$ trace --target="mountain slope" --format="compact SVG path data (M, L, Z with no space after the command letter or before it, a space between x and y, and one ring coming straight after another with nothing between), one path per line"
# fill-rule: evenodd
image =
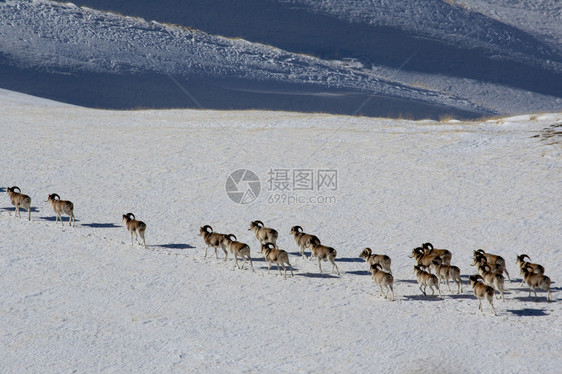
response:
M47 90L47 97L78 104L103 107L176 106L235 108L297 109L305 111L328 110L345 113L361 108L361 113L380 115L412 113L416 116L434 116L447 112L469 117L493 112L461 98L425 89L410 87L378 77L367 71L357 71L335 62L328 62L315 58L291 53L268 46L214 36L199 31L79 8L70 4L60 4L46 1L8 2L0 10L4 70L3 83L9 87L25 85L27 72L33 72L32 79L27 81L28 86ZM338 108L335 104L335 99L341 104ZM368 99L375 96L381 98L376 100Z
M366 3L344 1L337 7L334 2L247 1L236 4L219 0L202 2L154 1L125 2L83 1L78 3L117 10L127 15L153 16L159 23L45 0L9 1L0 4L0 87L7 88L84 106L109 108L180 107L227 109L267 109L424 118L436 118L446 115L468 118L497 114L561 109L561 59L556 49L527 33L481 15L441 1L424 2L410 1ZM216 36L194 29L166 24L161 21L178 23L229 36L241 36L254 42Z
M131 2L120 0L78 0L76 4L82 4L101 9L110 9L126 14L194 27L215 34L244 38L251 41L269 44L297 53L307 53L329 59L349 57L358 59L367 66L371 65L397 68L406 62L404 69L422 73L441 74L495 83L549 95L561 95L559 87L562 83L562 51L538 36L464 7L440 0L377 0L373 1L335 0L314 1L306 0L251 0L235 3L225 0L192 1L166 0L162 1L146 0Z

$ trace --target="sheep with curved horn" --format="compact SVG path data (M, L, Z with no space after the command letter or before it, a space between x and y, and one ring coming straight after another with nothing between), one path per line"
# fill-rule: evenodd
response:
M445 281L446 285L451 293L451 289L449 283L449 279L452 279L457 285L457 294L460 294L462 291L462 281L460 275L460 268L456 266L450 265L442 265L437 261L433 261L431 265L430 265L433 269L436 275L440 281Z
M131 237L131 245L133 245L133 234L139 243L141 242L138 239L139 235L142 240L144 248L146 248L145 238L144 234L146 229L146 225L144 222L137 220L133 213L127 213L122 216L127 229L130 233Z
M274 229L265 227L262 221L257 220L251 222L248 230L253 232L255 236L261 244L268 243L268 242L274 244L276 247L276 243L278 236L278 232Z
M417 266L421 267L430 271L430 265L435 261L441 265L442 261L441 257L435 253L425 253L422 247L417 247L412 250L412 254L408 257L416 259Z
M516 258L516 262L520 270L520 274L523 276L524 275L523 268L529 266L533 269L533 273L541 275L544 275L545 271L545 269L542 265L528 262L524 260L527 258L530 262L531 258L526 254L521 254L523 255L518 255ZM521 286L525 284L525 281L523 277L522 279Z
M7 187L7 192L11 201L12 205L16 206L16 216L20 216L18 217L21 218L20 207L28 211L28 220L30 220L31 208L31 198L27 195L21 193L21 189L16 186L12 187Z
M503 272L505 272L509 281L511 281L510 276L507 270L506 265L504 258L498 255L487 253L482 249L477 250L473 251L474 265L478 262L477 259L479 256L483 256L486 258L486 262L494 269L494 265L498 268Z
M291 272L291 276L295 277L294 276L292 267L289 261L289 257L287 252L283 250L276 248L275 244L269 242L261 245L260 253L263 254L265 259L268 264L268 275L272 263L276 264L281 276L281 265L284 270L284 278L287 279L285 263L289 266Z
M240 268L238 269L243 269L246 262L248 259L253 271L255 271L253 266L252 259L250 256L250 248L247 244L237 241L235 234L226 234L225 237L225 241L226 247L230 250L234 257L235 262L234 266ZM241 267L238 264L238 258L240 256L244 260Z
M364 259L369 265L379 264L383 270L391 274L392 274L391 267L391 259L389 256L381 254L373 254L371 248L366 248L360 253L359 257Z
M468 280L469 284L473 289L473 294L478 298L479 302L479 309L481 312L483 311L482 306L482 299L485 298L490 304L493 315L497 315L494 307L493 302L494 289L490 286L486 285L478 280L481 277L478 275L471 275Z
M318 261L319 270L322 274L321 263L323 261L327 261L331 262L333 266L332 269L333 274L335 269L338 275L340 275L339 269L336 263L335 264L335 259L337 255L337 251L332 247L325 246L318 243L314 243L311 248L311 257L308 259L310 260L314 257L316 257Z
M426 288L429 286L432 291L432 297L435 293L433 287L437 288L440 298L441 294L439 283L437 276L428 272L424 271L420 265L414 265L414 274L416 274L416 278L419 286L420 291L425 295L427 295Z
M371 272L373 280L379 285L380 291L380 296L384 296L384 298L388 298L390 292L392 292L392 300L396 299L395 298L393 287L393 276L389 273L382 271L381 265L377 263L371 265ZM386 291L386 294L383 290L383 286Z
M311 246L316 243L320 244L320 241L317 236L309 234L304 233L302 226L293 226L290 231L290 234L293 235L294 239L296 243L299 248L301 254L304 258L308 257L304 254L305 250Z
M74 206L73 203L67 200L61 200L59 195L55 193L48 195L48 198L46 202L50 203L53 209L56 214L56 223L60 219L62 226L64 225L62 218L62 214L65 214L69 216L69 226L75 226L75 219L73 211Z
M537 297L536 288L542 289L547 291L547 301L552 301L552 296L550 288L551 282L550 278L547 276L533 273L533 270L531 266L527 266L522 268L523 274L524 279L530 288L529 293L529 297L531 296L531 292L534 292L536 299Z
M501 297L502 301L505 301L504 293L505 289L505 279L501 273L496 272L492 271L491 267L484 261L483 261L478 264L477 268L478 274L482 277L483 283L491 287L499 292L498 298Z
M200 231L199 236L203 237L204 242L207 246L205 250L205 254L204 256L206 259L208 248L212 247L215 249L215 253L217 260L218 258L217 248L221 248L225 255L225 261L226 261L228 253L226 249L226 235L214 232L212 227L209 225L205 225L200 227Z
M434 254L440 257L443 265L451 265L452 254L449 250L445 249L435 249L432 243L427 242L429 243L423 243L421 248L425 251L423 252L429 254Z

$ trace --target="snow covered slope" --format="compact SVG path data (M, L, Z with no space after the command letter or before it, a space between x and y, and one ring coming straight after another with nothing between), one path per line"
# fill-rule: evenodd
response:
M554 48L562 49L562 27L560 20L562 17L562 3L557 0L537 0L533 1L519 0L451 0L451 2L470 10L479 12L499 21L528 32L543 41L548 43Z
M524 115L481 122L419 122L283 112L166 110L126 111L94 110L41 101L0 89L0 190L16 184L33 199L32 221L17 219L5 193L0 194L0 365L6 373L115 372L370 372L374 369L392 373L553 373L559 371L562 334L560 326L562 265L560 224L562 217L561 114ZM505 302L494 300L498 316L490 316L487 303L481 313L467 285L459 296L444 289L442 298L421 295L412 273L411 249L426 241L453 251L453 263L461 268L464 282L475 269L470 266L472 251L478 248L503 255L512 278ZM217 231L232 232L251 246L255 271L233 269L233 259L203 258L204 246L198 232L202 224L211 224ZM273 271L269 274L247 225L256 218L279 230L279 246L289 251L296 277L285 280ZM319 274L317 264L301 258L288 230L297 223L337 250L340 275ZM329 170L338 172L335 189L281 191L270 188L271 169L282 171L272 182L284 183L282 170ZM391 256L397 301L382 300L358 253L367 246ZM543 263L552 281L554 302L546 303L544 291L529 299L527 287L521 287L514 256L522 252L530 255L534 262ZM254 202L242 206L230 200L224 188L229 173L241 168L253 170L261 180L262 191ZM51 209L44 202L49 192L74 201L77 224L74 228L56 226ZM119 217L129 211L147 223L147 249L131 244ZM305 198L299 203L286 204L276 194Z
M336 8L332 3L253 1L236 3L216 1L188 3L175 1L153 2L77 2L104 9L115 9L123 14L148 17L147 21L44 0L7 1L0 4L0 83L3 87L81 105L111 108L151 107L260 108L386 116L437 117L445 115L464 117L543 110L560 109L559 87L562 61L559 51L530 35L479 15L440 1L431 1L432 7L415 2L381 3L375 8L365 3L344 2ZM172 22L234 37L241 36L256 43L210 35L200 31L150 21ZM202 22L192 24L188 15ZM311 53L313 57L295 53Z
M535 2L507 1L484 2L486 7L469 7L466 2L458 3L439 0L408 0L386 1L327 0L319 1L297 0L250 0L242 2L223 0L191 1L187 2L173 0L153 1L78 0L76 4L83 4L99 9L111 9L121 13L194 27L212 33L273 45L292 52L307 53L327 59L353 58L360 61L368 69L375 68L378 72L395 79L404 71L423 76L418 79L405 78L404 82L430 87L486 104L502 113L512 113L560 108L560 102L554 104L549 97L535 101L528 91L560 97L562 84L561 71L561 52L562 28L560 24L560 4L552 0L543 0Z

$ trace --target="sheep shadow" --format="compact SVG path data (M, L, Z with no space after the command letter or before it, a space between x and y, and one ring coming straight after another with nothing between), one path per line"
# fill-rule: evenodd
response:
M536 297L532 294L531 296L517 296L512 299L517 300L525 302L544 303L548 303L556 301L556 298L551 301L550 301L546 299L546 295Z
M343 257L345 258L336 258L335 261L338 262L354 263L361 262L365 262L363 259L359 258L347 257Z
M287 251L289 255L293 256L302 257L301 253L297 251L293 252L289 252ZM309 255L306 256L310 257ZM305 253L306 255L306 252Z
M44 217L39 217L39 219L47 221L55 222L57 220L57 216L42 216ZM63 223L66 223L70 221L70 217L66 216L61 217L61 218L63 221ZM80 222L80 220L79 219L75 219L75 222Z
M529 316L533 317L538 316L546 316L550 314L541 309L523 308L525 309L515 310L509 310L511 309L505 310L508 312L518 316L525 317Z
M370 276L371 274L371 273L367 271L357 270L359 271L347 271L344 273L349 274L355 275Z
M169 249L192 249L197 248L189 244L183 243L170 243L166 244L152 245L152 247L164 248Z
M278 274L280 272L279 271L276 265L272 265L270 268L270 272L273 273L273 272ZM267 266L256 266L256 270L257 269L265 270L267 272L268 269ZM289 275L290 277L290 273L291 269L286 265L287 272ZM293 272L299 271L299 268L293 267L292 266ZM283 267L280 267L281 273L284 273ZM252 259L253 262L256 262L256 260ZM239 257L239 262L241 261Z
M11 212L16 212L16 208L14 207L5 207L0 209L3 210ZM30 208L32 213L37 212L39 212L38 208L33 206ZM27 210L23 208L20 208L20 212L24 212L27 213Z
M462 294L464 293L459 294L453 293L455 294L447 294L448 297L452 299L475 299L477 298L473 295L469 294Z
M336 279L340 277L335 275L324 273L298 273L297 276L301 276L311 278L317 278L332 279Z
M6 192L6 188L2 187L0 187L0 193Z
M396 278L395 283L403 283L418 284L417 280L407 279L397 279Z
M114 224L115 223L85 223L80 225L82 226L93 228L118 228L122 227L122 226Z
M416 294L418 295L404 295L405 300L408 301L442 301L443 299L438 294L432 295L434 296L430 295Z

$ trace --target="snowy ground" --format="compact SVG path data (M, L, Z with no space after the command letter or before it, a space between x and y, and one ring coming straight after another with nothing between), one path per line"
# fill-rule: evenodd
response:
M182 110L121 112L86 109L41 100L2 90L0 94L0 162L0 192L15 184L33 198L32 221L16 219L6 193L0 196L0 314L0 365L6 373L39 372L340 372L457 373L559 372L562 347L560 280L562 276L561 236L562 206L562 150L559 132L562 114L529 115L478 122L419 122L279 112L231 112ZM480 248L505 256L512 279L506 301L495 301L498 317L477 310L477 302L466 285L461 296L444 290L443 298L422 296L415 282L409 252L426 240L450 250L465 279L474 269L470 266L472 250ZM305 198L302 204L277 203L269 184L269 170L337 170L337 188L287 192L289 196ZM232 259L203 258L204 246L197 233L202 224L211 224L217 231L232 232L252 247L255 271L233 269ZM269 274L247 226L257 218L280 231L279 245L290 252L296 276L285 280L273 271ZM319 273L316 263L300 259L288 230L297 223L337 250L340 276ZM392 257L397 301L382 300L358 253L366 246ZM546 303L544 291L529 299L527 287L520 287L514 256L523 252L544 266L553 281L554 302ZM261 179L261 192L256 201L245 205L234 204L225 193L225 180L232 171L242 168L253 170ZM76 228L57 226L45 197L54 192L75 203ZM119 217L129 211L147 223L147 249L131 244ZM330 203L305 203L321 197Z

